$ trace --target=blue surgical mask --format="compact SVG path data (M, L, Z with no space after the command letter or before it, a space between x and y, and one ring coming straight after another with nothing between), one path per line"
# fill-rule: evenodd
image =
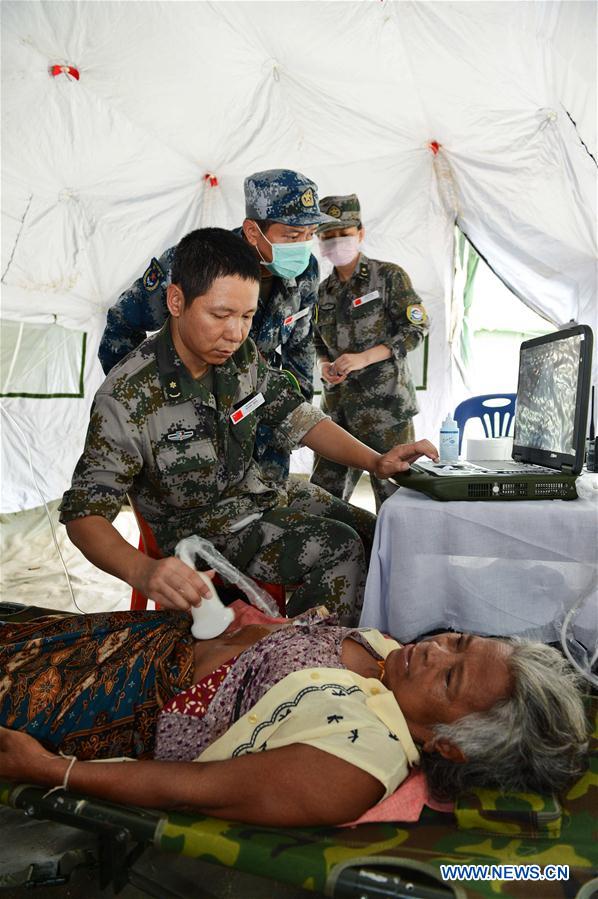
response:
M273 274L285 279L292 279L304 272L308 265L312 251L313 243L312 239L300 242L280 243L271 243L260 229L261 235L271 244L273 256L272 262L268 263L262 260L262 264Z

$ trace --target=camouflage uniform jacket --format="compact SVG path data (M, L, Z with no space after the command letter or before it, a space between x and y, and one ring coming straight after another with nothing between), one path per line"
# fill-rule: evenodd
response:
M313 378L314 358L312 317L317 298L319 275L318 262L312 254L307 269L295 279L283 279L273 276L271 293L266 301L259 299L250 334L268 364L277 369L286 369L296 378L305 399L310 401L313 395ZM159 259L153 259L143 275L128 289L108 311L107 322L99 349L99 356L104 372L108 373L116 363L142 342L148 332L158 330L167 319L166 292L176 247L172 247L164 252ZM291 317L305 310L304 314L289 321ZM235 229L234 233L242 236L242 229ZM280 345L281 354L276 351Z
M405 355L422 341L428 328L427 316L406 272L396 264L370 259L361 254L353 276L346 282L340 282L335 269L320 285L314 341L318 358L333 361L344 353L360 353L380 344L388 346L392 355L387 359L351 373L345 381L337 386L323 383L327 409L332 410L340 404L353 403L356 394L367 399L368 405L381 405L403 424L418 411L414 387Z
M195 532L208 538L228 532L247 517L286 504L286 494L283 488L265 480L253 456L256 426L265 422L291 450L309 429L325 417L294 390L285 375L268 367L249 338L225 364L210 368L205 378L194 380L175 353L168 321L158 334L152 336L112 370L95 397L85 447L61 504L61 521L98 514L112 521L128 492L151 527L163 552L170 554L179 539ZM230 416L254 396L264 401L235 424Z

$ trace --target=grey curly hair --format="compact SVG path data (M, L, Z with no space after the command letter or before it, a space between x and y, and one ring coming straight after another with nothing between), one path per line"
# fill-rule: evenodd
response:
M456 764L445 759L437 753L423 755L423 764L433 795L444 798L452 798L475 786L495 787L503 791L561 792L585 769L588 749L588 724L584 710L580 680L559 651L542 643L511 639L503 641L514 647L508 662L514 679L513 695L507 700L501 701L487 712L468 715L451 724L437 724L434 729L436 736L450 741L461 749L466 759L464 763Z

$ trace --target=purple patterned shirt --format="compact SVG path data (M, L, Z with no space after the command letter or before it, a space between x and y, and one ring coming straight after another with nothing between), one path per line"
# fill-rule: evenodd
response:
M154 757L160 759L192 761L245 714L274 686L290 673L310 668L345 668L341 658L343 640L349 637L364 646L374 658L381 658L362 637L359 629L338 626L334 615L323 619L314 608L288 626L271 633L243 651L238 657L221 683L204 716L200 718L173 712L161 712L158 719Z

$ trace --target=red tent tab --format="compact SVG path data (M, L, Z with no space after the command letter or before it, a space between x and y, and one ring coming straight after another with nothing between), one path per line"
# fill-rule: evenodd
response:
M59 75L64 74L76 80L80 80L80 75L78 69L72 66L68 65L54 65L50 67L50 73L53 77L57 77Z

